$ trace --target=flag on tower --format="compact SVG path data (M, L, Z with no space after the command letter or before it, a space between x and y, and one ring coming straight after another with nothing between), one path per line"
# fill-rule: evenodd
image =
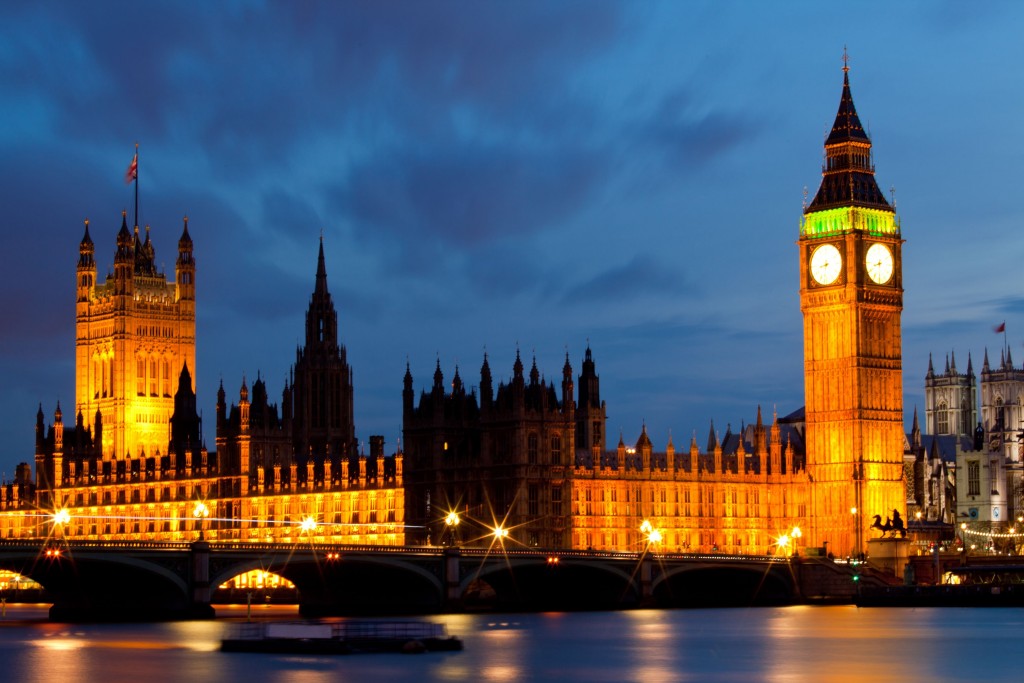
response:
M125 184L129 184L133 181L137 179L138 162L137 157L137 151L126 171L125 178Z
M1006 328L1006 326L1005 321L1000 324L994 327L993 330L996 333L1004 333Z

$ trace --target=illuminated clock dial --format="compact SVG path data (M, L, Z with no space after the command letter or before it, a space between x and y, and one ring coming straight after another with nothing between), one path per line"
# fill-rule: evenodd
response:
M817 284L826 285L834 283L840 275L842 266L842 257L836 246L832 244L826 244L816 248L812 254L810 263L811 275Z
M892 253L886 245L879 243L875 243L867 250L866 257L866 270L869 277L872 281L878 284L886 284L891 278L893 273L894 265Z

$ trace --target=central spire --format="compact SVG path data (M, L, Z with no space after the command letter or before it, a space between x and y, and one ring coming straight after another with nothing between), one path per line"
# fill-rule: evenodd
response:
M323 235L320 236L318 262L316 276L315 293L323 295L328 293L327 282L323 244Z
M315 287L310 302L306 317L306 349L319 348L331 349L334 353L338 345L337 328L337 317L330 293L328 289L322 235L320 239Z

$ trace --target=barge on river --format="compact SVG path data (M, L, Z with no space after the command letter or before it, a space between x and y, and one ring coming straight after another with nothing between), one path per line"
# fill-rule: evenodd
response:
M273 622L236 624L231 634L221 641L221 652L298 654L416 653L439 651L457 651L463 649L462 640L448 634L443 624L414 621L346 621L334 623L296 622Z

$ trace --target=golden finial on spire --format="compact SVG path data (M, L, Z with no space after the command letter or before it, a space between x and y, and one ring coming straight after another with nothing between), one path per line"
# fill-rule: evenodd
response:
M848 73L849 69L848 62L849 62L849 58L846 45L844 45L843 60L843 69L842 69L844 73Z

